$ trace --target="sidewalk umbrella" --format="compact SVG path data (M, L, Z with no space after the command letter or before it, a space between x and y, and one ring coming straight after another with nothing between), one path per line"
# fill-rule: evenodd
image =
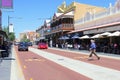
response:
M62 35L59 39L61 40L65 38L63 37Z
M70 39L69 38L68 36L64 36L65 41L66 39Z
M78 35L74 35L72 38L72 39L76 39L80 37Z
M102 38L104 37L100 34L97 34L91 37L92 38Z
M120 36L120 32L119 31L115 31L117 32L114 32L107 36Z
M87 35L83 36L78 38L82 39L89 39L91 38Z
M68 38L69 40L69 37L67 36L63 36L58 39L65 41L63 42L65 43Z
M100 35L105 36L111 35L111 33L109 32L105 32Z
M63 36L58 39L65 40L70 38L67 36Z

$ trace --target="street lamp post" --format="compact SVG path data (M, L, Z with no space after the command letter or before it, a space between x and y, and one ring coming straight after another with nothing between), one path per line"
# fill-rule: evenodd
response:
M14 18L9 16L8 17L8 34L11 32L13 32L13 24L10 24L10 18ZM11 28L11 26L12 26L12 27Z
M13 27L13 24L10 23L10 20L11 18L22 19L21 17L12 17L8 16L8 28L10 32L10 29L12 33L14 29ZM8 33L9 33L9 32L8 31Z
M12 17L8 16L8 33L7 31L10 42L11 40L12 42L15 38L14 29L13 24L10 23L10 19L12 18L21 19L20 17Z

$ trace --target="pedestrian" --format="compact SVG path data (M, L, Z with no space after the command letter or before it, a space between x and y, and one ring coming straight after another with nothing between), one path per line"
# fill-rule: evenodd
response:
M53 43L51 39L50 42L50 47L53 47Z
M89 59L93 59L92 58L93 53L97 58L99 61L100 57L96 54L96 45L94 40L90 40L91 42L90 48L90 52Z

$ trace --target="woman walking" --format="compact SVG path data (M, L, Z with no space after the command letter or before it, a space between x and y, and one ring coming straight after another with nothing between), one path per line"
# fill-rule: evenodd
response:
M100 58L96 53L96 45L94 40L91 40L90 51L89 59L91 59L93 54L97 57L98 61Z

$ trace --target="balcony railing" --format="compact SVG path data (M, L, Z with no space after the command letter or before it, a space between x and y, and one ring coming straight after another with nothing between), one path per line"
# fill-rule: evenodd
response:
M113 7L106 9L106 10L92 15L91 15L87 17L93 16L95 16L91 19L88 18L86 21L87 16L83 16L85 17L78 19L80 20L75 21L76 26L77 25L82 24L86 24L88 22L100 19L106 17L108 17L112 15L119 14L120 12L120 10L118 10L114 7Z
M50 29L53 31L54 30L58 30L56 31L61 30L73 30L74 29L74 25L72 24L61 24L59 25Z
M74 25L72 24L61 24L57 26L52 28L51 29L48 33L48 31L44 31L45 35L46 35L58 32L63 31L69 31L74 30Z
M97 19L90 21L80 24L75 24L75 30L83 29L97 26L101 26L113 23L118 22L120 22L120 13L115 13L117 14L114 14L107 16Z

